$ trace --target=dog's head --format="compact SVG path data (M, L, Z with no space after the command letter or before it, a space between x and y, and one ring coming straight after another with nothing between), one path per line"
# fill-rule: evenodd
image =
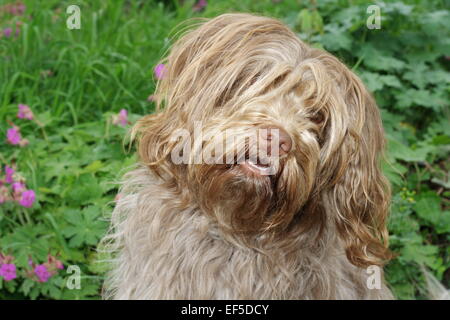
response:
M379 159L384 143L383 129L376 104L359 79L348 68L332 55L306 45L291 31L277 20L245 14L225 14L204 23L186 34L174 44L165 62L166 68L156 90L157 112L142 119L134 128L139 136L139 151L141 159L158 175L179 189L186 201L197 206L226 232L247 237L262 235L283 236L289 233L315 229L319 233L331 223L345 244L348 258L356 265L381 264L387 257L387 233L385 225L389 201L389 187L380 170Z

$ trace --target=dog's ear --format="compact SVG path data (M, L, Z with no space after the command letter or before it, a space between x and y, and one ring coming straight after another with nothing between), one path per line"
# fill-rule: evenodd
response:
M160 62L164 67L160 78L157 83L155 92L153 96L156 106L155 113L146 116L139 120L132 131L132 138L137 138L140 160L160 176L164 173L172 176L184 166L176 166L169 160L170 154L176 146L182 145L183 141L173 139L177 137L177 131L193 132L195 121L201 122L208 117L208 113L214 108L210 107L214 102L215 95L210 92L205 92L206 82L219 77L208 76L207 72L199 72L209 65L208 54L202 54L208 35L191 30L178 39L173 45L168 56ZM210 59L219 63L221 59Z
M350 262L357 266L364 267L371 265L382 265L390 259L391 255L388 249L388 234L386 226L390 199L390 192L389 183L381 171L380 164L385 142L384 133L378 108L373 98L356 75L339 63L340 76L338 88L336 94L342 97L339 112L335 112L330 127L328 140L339 141L330 155L331 162L324 165L334 168L333 173L328 176L331 181L331 188L328 193L325 200L333 218L339 235L345 245L347 256ZM334 139L335 135L343 138Z
M141 162L147 166L161 177L169 175L173 176L173 167L170 161L167 161L172 149L171 146L171 136L176 128L175 123L169 119L166 112L156 112L156 113L145 116L138 121L132 130L132 140L136 138L138 151Z
M154 113L143 117L137 122L132 131L132 138L138 140L138 149L140 160L161 177L165 176L174 177L183 166L175 165L170 159L171 152L178 146L184 143L176 137L183 138L176 132L185 131L192 131L192 126L188 127L193 112L197 108L189 108L189 106L203 105L193 100L194 93L202 87L194 78L193 73L187 68L194 68L192 60L194 44L190 43L194 36L191 32L186 35L175 43L167 57L159 62L164 66L156 85L156 89L153 97L156 107ZM197 120L202 120L199 116Z

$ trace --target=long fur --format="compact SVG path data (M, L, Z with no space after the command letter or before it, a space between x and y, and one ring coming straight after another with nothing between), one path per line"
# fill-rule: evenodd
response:
M142 118L133 129L139 143L140 165L126 175L112 217L111 231L104 241L114 258L112 269L105 284L105 298L134 299L384 299L393 297L385 284L380 290L367 288L366 266L383 266L390 258L386 226L390 189L378 163L384 149L384 135L378 108L360 80L340 61L326 52L309 47L284 25L275 19L244 14L226 14L205 22L179 39L165 61L166 69L156 91L157 112ZM181 128L193 134L199 122L210 138L232 127L237 142L227 145L220 158L246 147L238 137L253 128L271 127L282 128L292 139L292 150L283 158L276 174L270 177L247 174L240 165L194 164L174 164L170 156L176 145L172 134ZM217 139L208 139L202 144L191 147L198 152L218 143Z

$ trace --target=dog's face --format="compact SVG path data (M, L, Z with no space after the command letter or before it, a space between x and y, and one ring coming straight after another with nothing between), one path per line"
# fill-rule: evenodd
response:
M326 52L308 47L284 25L273 19L242 14L227 14L208 21L176 42L167 58L163 79L159 82L156 94L158 111L142 119L135 128L139 135L139 150L141 158L153 171L179 189L186 202L199 208L226 232L249 237L264 235L281 238L291 232L303 232L314 229L318 235L331 223L346 245L347 255L352 263L362 266L381 263L387 256L385 223L389 199L389 188L379 168L379 158L384 144L383 131L378 110L375 103L358 78L343 64ZM174 155L181 157L183 161L174 160Z

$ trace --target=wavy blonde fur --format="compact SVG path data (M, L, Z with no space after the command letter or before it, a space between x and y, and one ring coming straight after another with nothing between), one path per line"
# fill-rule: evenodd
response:
M382 289L368 289L366 269L369 265L383 266L390 258L386 225L389 201L389 186L380 169L379 160L384 147L384 134L377 105L358 77L336 58L326 52L308 46L283 24L274 19L246 14L226 14L207 21L185 34L174 44L165 60L166 69L156 91L157 111L140 119L133 131L138 140L140 165L126 175L112 217L111 232L104 240L114 257L112 269L105 284L105 298L131 299L380 299L393 297L383 282ZM202 123L202 130L212 135L233 127L237 136L253 128L270 127L282 128L292 138L292 149L283 159L275 176L267 177L247 174L239 165L197 164L174 164L170 156L177 143L170 137L180 128L194 133L196 123ZM246 145L236 143L226 147L221 157ZM201 144L201 149L218 142L215 138Z

